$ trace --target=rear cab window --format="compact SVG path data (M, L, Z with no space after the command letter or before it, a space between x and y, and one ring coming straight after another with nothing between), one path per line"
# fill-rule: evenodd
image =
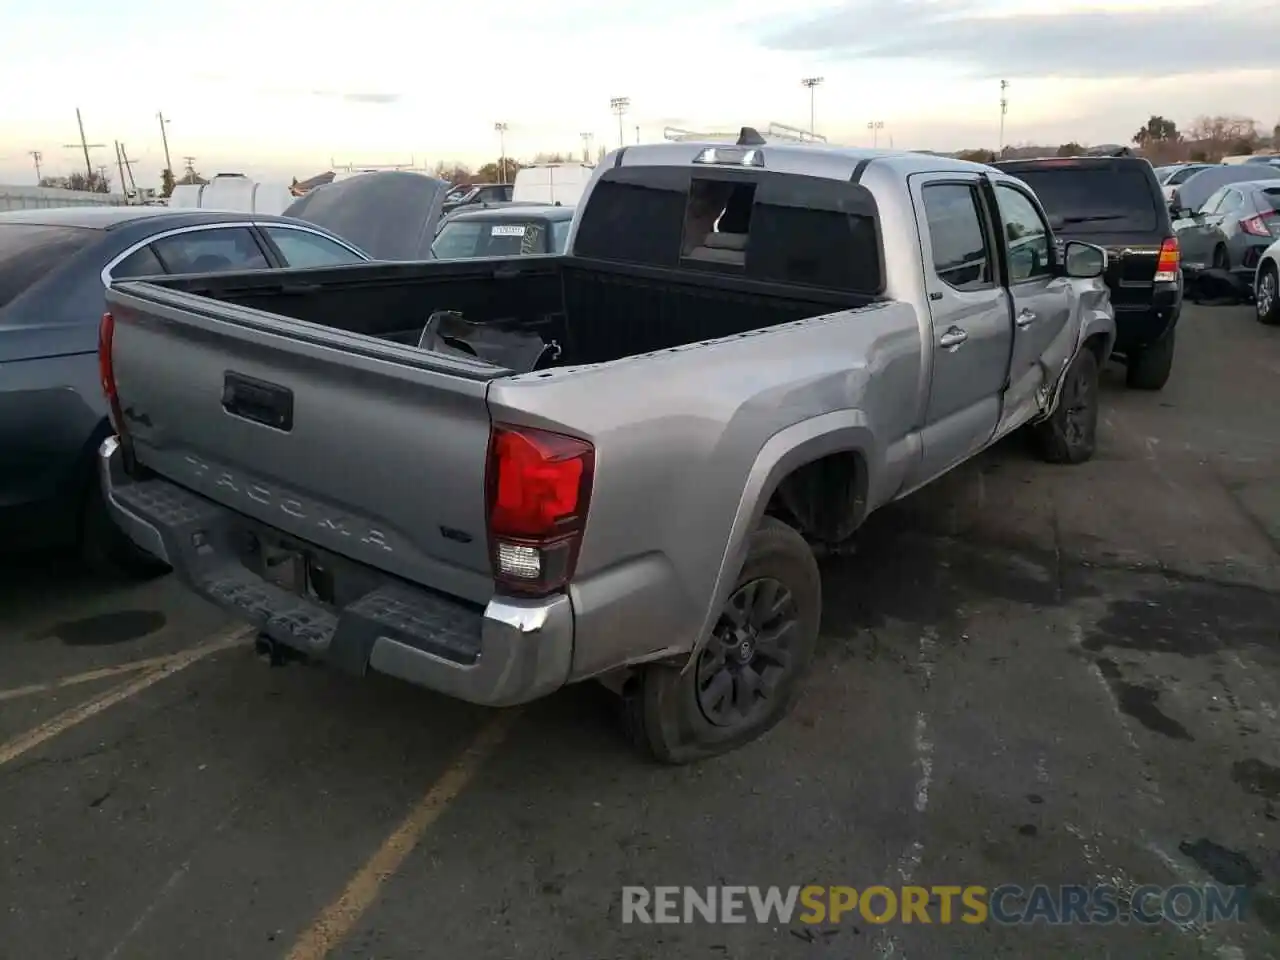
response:
M0 223L0 310L28 289L60 267L74 255L96 241L102 234L95 229L20 223Z
M1137 163L1101 163L1062 161L1049 161L1042 163L1005 167L1005 171L1028 184L1036 195L1055 230L1065 233L1080 232L1156 232L1161 226L1159 213L1163 200L1157 194L1148 171Z
M865 188L843 180L716 167L620 167L606 173L598 180L581 214L573 253L583 258L720 273L747 279L875 296L884 291L883 260L875 201Z

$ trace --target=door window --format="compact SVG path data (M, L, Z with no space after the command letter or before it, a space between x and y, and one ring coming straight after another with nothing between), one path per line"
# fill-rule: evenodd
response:
M149 244L135 251L110 270L112 279L124 279L160 275L165 273L164 267L158 259Z
M152 245L156 254L170 273L211 273L270 268L266 258L250 230L243 227L215 228L178 234L156 240Z
M983 222L975 186L961 183L939 183L925 186L922 191L934 268L939 278L953 288L963 291L990 289L994 284L990 248Z
M361 258L344 246L331 239L309 231L275 226L263 226L265 232L279 250L287 266L296 267L319 267L343 265L363 262Z
M1050 250L1050 235L1046 224L1032 201L1021 191L1003 184L997 184L995 188L1008 254L1010 284L1049 277L1052 273L1052 260Z

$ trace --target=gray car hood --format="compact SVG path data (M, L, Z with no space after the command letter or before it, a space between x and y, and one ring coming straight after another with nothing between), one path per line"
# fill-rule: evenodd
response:
M289 206L283 213L327 229L359 247L371 257L381 260L425 260L431 257L430 248L440 216L444 197L452 186L444 181L421 174L397 171L367 173L315 188Z

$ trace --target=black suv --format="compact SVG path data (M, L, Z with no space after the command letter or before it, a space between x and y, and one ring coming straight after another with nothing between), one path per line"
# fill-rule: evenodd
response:
M1148 160L1132 157L1110 156L1013 160L998 162L993 165L1029 184L1043 205L1057 237L1099 244L1108 251L1107 282L1115 312L1117 331L1115 354L1126 362L1128 386L1159 391L1169 379L1174 354L1175 330L1181 308L1183 291L1179 246L1155 173Z

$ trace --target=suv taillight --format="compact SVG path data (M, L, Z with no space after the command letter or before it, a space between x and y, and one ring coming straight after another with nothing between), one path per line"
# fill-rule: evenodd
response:
M1272 235L1268 225L1266 219L1263 215L1257 215L1240 221L1240 227L1246 233L1254 236L1263 237L1271 237Z
M1179 243L1176 237L1169 237L1163 241L1159 252L1154 282L1175 282L1179 279L1180 261L1180 252Z
M486 487L489 541L493 574L498 585L516 593L542 596L563 588L573 575L585 525L593 480L595 453L593 445L581 439L537 429L495 424L491 433Z

